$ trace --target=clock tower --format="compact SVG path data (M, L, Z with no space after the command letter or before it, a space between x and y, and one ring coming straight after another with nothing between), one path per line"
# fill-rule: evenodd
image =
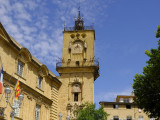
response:
M70 120L76 120L77 114L77 109L84 106L82 105L86 102L94 102L94 81L98 78L99 74L99 65L98 61L95 60L94 48L95 36L95 31L93 27L94 26L84 26L84 22L82 17L80 15L80 9L79 12L78 16L75 20L75 24L74 27L65 27L63 33L63 49L62 60L58 62L57 61L56 69L58 72L60 76L59 76L62 83L62 84L59 90L58 107L58 113L56 114L62 114L63 119L66 119L67 116L70 116Z

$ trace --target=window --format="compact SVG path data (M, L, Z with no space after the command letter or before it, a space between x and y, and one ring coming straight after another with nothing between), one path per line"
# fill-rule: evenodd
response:
M78 102L78 93L74 93L74 101L77 102Z
M139 120L144 120L143 116L139 116L138 119Z
M79 64L79 61L76 61L76 66L79 66L80 62Z
M150 120L155 120L155 118L150 118Z
M114 115L113 120L119 120L119 116L115 116Z
M14 113L15 111L15 116L18 117L19 117L20 106L19 102L16 98L16 97L15 95L14 102L15 109Z
M126 105L126 109L131 109L131 105Z
M125 120L132 120L132 116L127 116L127 119Z
M40 116L40 106L38 105L36 105L35 114L35 120L39 120Z
M125 98L124 101L125 103L129 103L129 99Z
M17 68L17 74L21 76L22 76L23 72L23 70L24 64L22 62L18 61Z
M40 76L38 76L38 88L42 89L42 77Z
M113 107L114 109L118 109L118 105L114 104Z
M79 83L75 83L72 85L72 89L73 101L76 102L81 101L81 85ZM76 79L77 79L77 78L76 77Z
M131 96L129 99L129 103L133 103L133 98Z
M120 102L123 102L124 101L123 98L120 98Z

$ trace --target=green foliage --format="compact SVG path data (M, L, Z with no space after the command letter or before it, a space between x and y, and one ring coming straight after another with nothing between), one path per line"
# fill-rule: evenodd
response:
M136 102L140 108L141 108L151 117L160 118L160 39L158 42L158 46L159 45L157 49L152 49L149 51L147 51L146 49L145 54L151 58L146 62L147 64L143 69L143 74L136 74L135 77L133 87L136 98ZM158 26L157 34L159 34L160 32L160 26Z
M156 26L158 27L156 34L156 37L159 38L160 36L160 26Z
M78 115L77 120L107 120L107 118L108 114L103 110L103 106L102 106L98 109L96 111L95 106L95 104L89 103L87 102L83 108L84 109L79 109L78 111Z

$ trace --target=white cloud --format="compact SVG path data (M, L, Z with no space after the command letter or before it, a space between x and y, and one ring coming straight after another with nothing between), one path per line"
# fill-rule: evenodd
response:
M113 102L115 99L117 95L131 95L132 90L133 92L132 88L127 88L122 90L116 91L114 91L110 92L112 91L106 92L107 93L101 92L101 93L96 95L95 98L95 102L97 103L101 101Z
M6 29L9 34L17 41L25 47L29 49L29 51L43 63L47 65L55 65L56 58L61 57L62 53L62 40L63 38L62 33L64 24L64 20L66 22L67 26L73 26L74 22L74 17L77 17L78 11L78 1L76 0L54 0L50 1L44 0L27 0L23 1L15 0L0 0L0 20ZM103 9L107 6L109 0L103 1L104 2L97 0L81 0L81 12L85 19L91 23L96 20L99 20L97 16L100 14L104 13Z

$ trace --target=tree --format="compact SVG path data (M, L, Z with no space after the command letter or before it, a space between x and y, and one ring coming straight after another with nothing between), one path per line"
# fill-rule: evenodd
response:
M107 118L108 114L103 110L103 106L102 105L99 109L95 109L95 104L89 103L88 102L86 103L85 104L83 108L78 110L78 115L77 120L107 120Z
M134 92L136 97L136 100L135 100L139 107L140 108L144 110L144 112L148 114L150 116L148 117L153 117L159 119L160 119L160 39L158 42L158 48L156 49L151 49L150 51L146 50L145 53L146 55L150 57L148 61L146 62L147 64L143 69L143 74L136 74L135 77L133 85ZM159 25L156 33L156 37L159 38L160 36L160 27Z

